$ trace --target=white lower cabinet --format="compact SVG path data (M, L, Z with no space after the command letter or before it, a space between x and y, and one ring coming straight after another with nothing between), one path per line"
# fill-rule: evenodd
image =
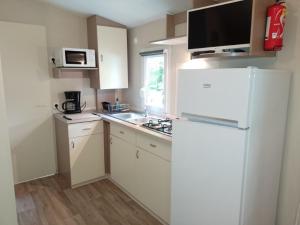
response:
M137 199L150 209L157 215L167 222L169 223L170 213L170 175L171 163L153 154L148 152L141 149L137 149L137 153L138 157L136 161L136 171L135 169L136 177L137 192L136 195Z
M111 178L129 192L130 194L135 195L136 191L134 171L135 171L135 146L132 144L125 141L120 138L112 136L111 137L110 155L111 171Z
M135 137L132 137L132 131L127 128L124 131L124 127L113 124L113 128L111 134L111 145L110 149L111 165L111 177L115 182L121 186L155 214L163 220L168 223L170 222L170 178L171 164L169 156L171 156L171 144L149 136L137 133L135 133ZM167 158L165 151L170 151ZM126 137L130 137L130 141L126 141ZM139 143L143 143L143 149L141 146ZM120 130L123 132L115 132Z
M70 155L71 177L71 182L73 185L82 183L87 181L96 179L105 175L104 162L104 148L101 146L104 146L104 140L103 133L100 134L78 137L70 140L69 149L70 147Z
M71 187L76 187L96 180L105 176L104 144L103 121L97 121L87 122L72 124L68 124L58 119L55 120L56 132L57 149L58 169L58 173L65 176L68 180Z

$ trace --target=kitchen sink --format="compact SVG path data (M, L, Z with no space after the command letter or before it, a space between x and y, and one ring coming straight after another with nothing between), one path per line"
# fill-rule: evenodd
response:
M141 125L147 123L151 120L153 120L153 118L151 117L145 117L141 118L129 119L128 122L133 123L139 125Z
M146 117L142 114L140 113L130 112L128 113L121 113L111 114L111 116L121 120L125 120L125 121L129 120L138 119L144 118Z
M141 113L131 112L127 112L129 113L121 113L111 114L112 117L125 121L131 123L138 125L140 125L147 122L147 117L143 116L145 115Z
M156 120L159 118L149 117L145 117L145 115L141 113L131 112L127 113L119 113L109 115L111 116L118 119L134 124L139 125L143 125L141 124L147 123L151 120Z

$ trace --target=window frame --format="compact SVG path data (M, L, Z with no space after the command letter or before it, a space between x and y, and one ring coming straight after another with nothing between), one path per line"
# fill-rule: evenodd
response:
M168 99L169 101L169 95L168 90L169 86L167 82L168 82L168 50L166 49L157 49L153 50L147 50L140 53L141 57L141 75L142 73L141 79L141 83L140 87L142 100L141 104L143 108L148 110L148 112L150 107L151 114L160 114L158 115L166 114L168 110L169 106ZM145 86L145 61L146 57L154 56L158 56L161 55L164 57L164 90L163 92L164 96L163 103L163 107L161 108L149 106L148 107L145 103L145 95L142 90Z

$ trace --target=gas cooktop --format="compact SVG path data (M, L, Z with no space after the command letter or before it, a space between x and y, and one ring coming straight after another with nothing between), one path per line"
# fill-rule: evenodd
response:
M142 124L144 125L142 126L147 128L158 132L164 134L171 136L172 134L172 120L167 118L168 119L157 119L149 120L149 122Z

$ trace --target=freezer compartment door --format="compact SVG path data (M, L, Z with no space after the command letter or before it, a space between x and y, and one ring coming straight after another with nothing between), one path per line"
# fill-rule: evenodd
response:
M227 120L236 121L240 128L248 128L248 115L251 92L251 84L253 79L252 72L253 69L249 68L244 69L224 69L180 70L178 80L178 93L177 112L178 116L182 116L182 113Z
M229 127L186 121L176 121L174 125L174 133L172 145L172 180L171 195L172 199L171 216L171 225L181 225L185 224L190 225L238 225L240 213L242 191L244 164L246 152L245 148L246 142L247 131Z

